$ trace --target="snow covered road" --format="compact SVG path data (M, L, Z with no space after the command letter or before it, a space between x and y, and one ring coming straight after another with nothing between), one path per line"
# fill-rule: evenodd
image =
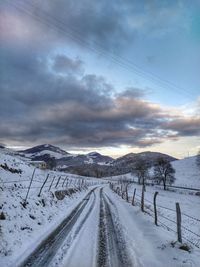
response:
M54 266L64 267L124 267L122 266L145 267L190 266L196 266L188 252L179 250L170 246L170 236L162 230L149 223L148 218L140 218L143 216L136 211L132 206L121 199L106 186L99 186L92 189L88 193L52 233L44 240L40 244L19 266L22 267L28 266L39 267L56 267Z
M20 267L25 266L33 266L37 267L42 266L49 266L49 265L56 254L63 241L66 240L71 233L72 228L75 226L78 219L87 205L90 205L89 212L88 210L87 216L85 215L82 221L82 224L77 226L76 232L76 236L82 227L84 226L84 222L87 218L91 209L93 208L95 201L95 196L92 201L91 203L91 196L95 189L92 189L87 195L77 206L65 220L46 238L38 247L20 266Z
M126 250L126 244L121 230L114 222L119 218L114 217L113 208L113 204L106 195L102 187L91 189L87 195L77 206L71 213L34 251L19 265L20 267L31 266L39 267L50 266L82 266L80 267L89 266L106 266L122 267L125 266L133 266ZM84 250L86 254L85 255L80 265L80 256ZM93 238L91 235L92 232Z

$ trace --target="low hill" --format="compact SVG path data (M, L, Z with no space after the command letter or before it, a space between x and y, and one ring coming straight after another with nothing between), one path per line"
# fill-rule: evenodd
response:
M173 157L166 154L161 153L157 152L145 151L147 152L135 153L130 153L123 156L115 160L113 163L114 166L118 165L119 166L126 166L126 167L131 165L133 166L137 161L142 160L148 163L150 166L154 164L158 158L162 157L163 158L171 162L177 160L177 159Z

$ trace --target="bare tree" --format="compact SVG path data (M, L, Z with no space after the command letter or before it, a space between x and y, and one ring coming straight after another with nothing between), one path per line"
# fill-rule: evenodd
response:
M172 184L175 180L175 176L174 178L175 171L170 162L164 158L160 157L162 158L158 158L156 163L154 167L154 180L155 178L158 182L159 183L163 182L164 190L166 190L166 184Z
M138 184L143 184L143 185L145 184L145 180L147 179L149 174L148 171L148 167L145 161L141 159L140 160L139 159L135 165L134 170L133 168L133 173L137 176L138 180Z

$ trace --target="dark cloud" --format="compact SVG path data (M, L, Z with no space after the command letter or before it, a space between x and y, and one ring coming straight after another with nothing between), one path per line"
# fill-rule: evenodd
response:
M53 60L52 69L57 72L59 73L66 74L79 74L83 73L83 62L79 59L77 58L73 60L67 56L65 55L58 54L51 60Z
M98 51L103 47L109 50L122 49L125 42L132 45L138 29L142 28L143 24L148 25L147 21L143 21L141 17L134 21L130 20L130 14L137 6L138 1L120 1L120 5L114 1L74 1L70 0L48 1L27 1L19 0L10 5L1 4L0 38L1 42L0 51L1 62L0 69L0 115L1 119L0 130L0 142L16 141L22 144L27 140L31 143L41 143L46 142L63 144L70 147L92 147L130 145L143 147L162 142L168 138L177 138L181 136L195 136L199 134L199 120L193 119L177 118L157 105L144 100L145 91L138 88L126 88L122 93L115 93L115 88L103 77L93 74L84 74L84 63L78 58L71 58L68 54L56 51L57 45L62 46L72 40L83 49L92 43ZM14 6L24 11L15 10Z
M40 46L44 49L50 46L57 44L66 43L66 39L75 43L82 48L90 46L95 47L95 50L102 51L102 49L110 50L119 52L121 50L129 48L130 43L132 47L139 34L148 35L162 35L174 29L174 24L179 18L181 11L178 3L160 3L160 1L153 1L151 4L145 1L130 0L126 1L121 0L117 2L112 0L110 1L105 0L99 1L81 0L83 1L73 0L60 0L56 1L42 0L18 0L5 3L1 3L1 16L2 37L11 38L15 38L15 42L21 40L35 46Z
M116 50L120 47L122 48L125 41L133 37L132 33L128 33L127 26L124 22L124 17L127 12L122 12L122 10L117 3L104 1L90 1L86 0L82 1L67 0L52 1L46 0L40 1L42 0L30 1L18 0L9 4L0 4L2 9L1 15L2 34L2 38L14 38L20 42L20 38L24 42L28 42L35 46L48 47L56 43L66 43L66 39L82 47L94 46L98 49L105 48L111 50ZM115 40L119 40L116 44Z
M0 134L1 141L11 140L19 142L27 141L40 143L43 139L49 142L65 144L70 147L85 147L118 146L123 144L143 147L159 143L166 139L174 131L175 135L196 135L199 131L199 120L186 120L174 117L169 114L158 106L142 99L144 91L134 88L129 88L118 94L113 94L114 90L113 86L102 77L91 75L73 76L72 69L76 72L82 64L73 59L68 58L65 62L65 70L67 75L61 76L51 72L47 67L48 63L48 56L45 58L38 57L34 52L33 54L17 49L15 52L3 49L8 52L2 56L3 64L7 68L2 71L0 85L1 100L0 113L1 117ZM62 57L66 60L66 55Z
M199 136L200 134L200 116L196 118L185 118L175 119L167 123L162 127L165 129L167 129L175 132L179 136Z
M129 87L127 88L123 91L124 92L119 93L119 96L123 97L132 98L139 98L144 97L146 93L145 90L140 89L140 88Z

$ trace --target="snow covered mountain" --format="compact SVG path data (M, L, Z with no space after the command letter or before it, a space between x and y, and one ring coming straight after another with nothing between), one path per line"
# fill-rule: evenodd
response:
M71 154L63 150L58 147L48 144L44 144L42 145L37 146L24 150L18 151L19 155L24 157L29 158L34 161L35 160L42 160L47 161L51 158L55 158L56 162L58 168L65 168L71 166L79 166L85 164L98 164L102 165L107 164L114 160L110 157L102 155L99 153L95 152L91 152L87 154Z
M44 145L40 145L24 150L18 151L20 155L27 157L28 157L34 160L35 158L42 157L45 155L49 155L51 157L55 157L53 158L58 159L70 155L69 153L63 150L58 147L48 144L42 144Z

